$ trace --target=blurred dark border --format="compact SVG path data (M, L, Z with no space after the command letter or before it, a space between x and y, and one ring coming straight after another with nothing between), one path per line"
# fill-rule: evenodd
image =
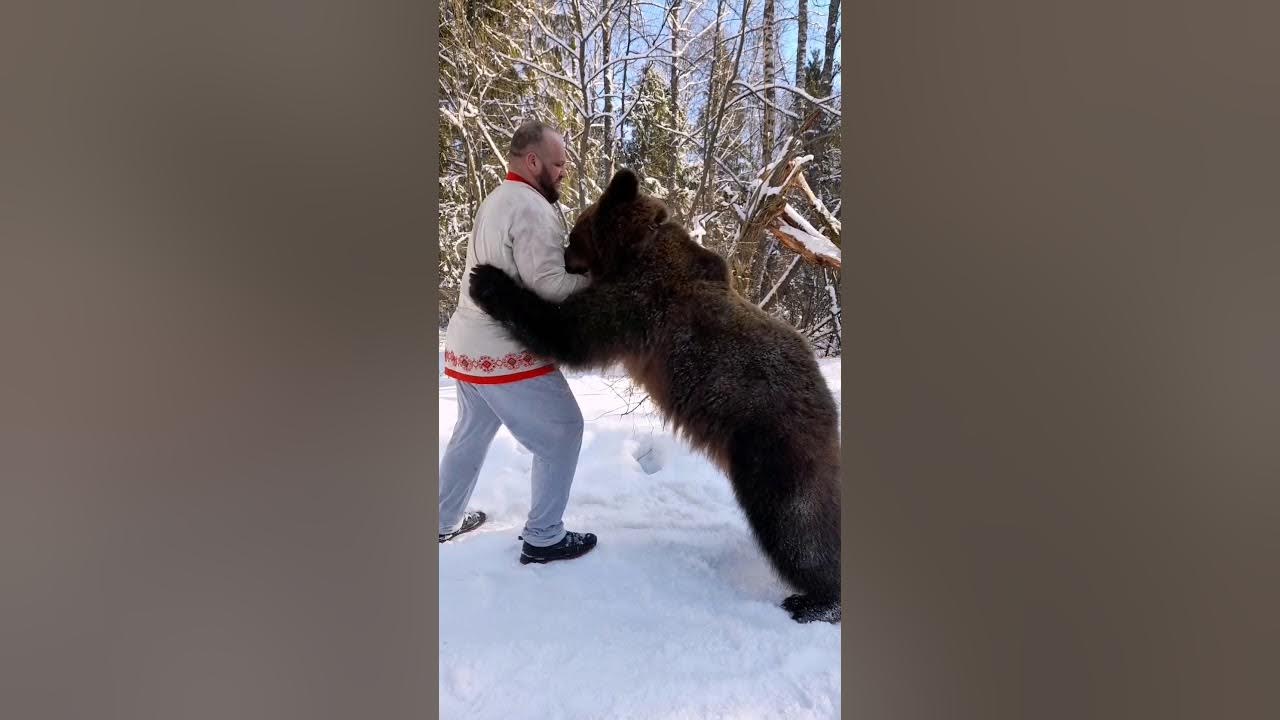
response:
M439 384L444 380L438 316L440 283L439 276L439 157L436 151L439 135L439 87L436 75L439 65L438 37L441 15L438 5L432 14L427 36L428 42L429 71L425 75L426 84L427 120L422 129L431 145L430 157L424 167L428 181L424 201L432 210L430 226L422 237L429 247L429 267L422 280L428 284L427 303L423 312L429 311L431 321L433 370L437 376L430 401L428 428L435 443L431 444L431 454L423 480L429 479L429 499L427 511L421 521L438 536L439 520L438 492L439 482ZM420 610L427 615L429 644L428 674L423 678L425 694L431 698L430 716L439 718L439 545L438 541L427 555L425 568L429 575L430 591L428 601L421 604Z
M321 1L312 3L129 4L8 2L0 13L0 717L23 718L421 718L435 715L438 680L434 525L437 448L435 8L423 3ZM857 3L845 7L845 340L842 383L845 466L844 714L861 718L1277 718L1279 424L1280 46L1273 39L1279 7L1261 2L1115 3Z
M0 371L1 555L0 716L7 718L431 718L437 707L435 492L437 408L435 294L435 7L419 2L321 0L307 3L6 3L0 15L0 238L0 325L4 344Z
M845 5L845 286L844 433L848 472L843 640L844 712L854 718L1278 718L1280 523L1280 118L1280 5L1263 2L1031 2L907 3L866 0Z

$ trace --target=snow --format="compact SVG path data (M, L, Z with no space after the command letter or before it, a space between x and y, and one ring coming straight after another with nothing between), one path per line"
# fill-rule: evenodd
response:
M784 206L784 213L788 216L788 220L799 229L808 234L820 237L825 241L825 237L820 231L815 228L789 204Z
M789 593L757 548L725 477L668 431L620 373L602 374L566 374L585 416L583 447L565 519L568 529L597 533L600 545L583 558L544 565L520 565L518 536L528 509L530 456L503 427L494 439L470 505L490 516L483 527L440 546L440 717L478 720L528 717L685 719L702 718L785 718L798 720L840 717L840 626L823 623L797 624L778 605ZM440 448L446 445L456 421L455 383L440 375ZM825 379L838 401L840 392L840 358L818 359Z
M689 231L690 238L699 245L704 245L704 239L707 231L705 223L710 217L711 213L703 213L693 217Z
M788 204L784 209L788 222L794 224L780 223L780 230L798 241L816 255L829 257L837 260L841 258L840 249L807 221Z

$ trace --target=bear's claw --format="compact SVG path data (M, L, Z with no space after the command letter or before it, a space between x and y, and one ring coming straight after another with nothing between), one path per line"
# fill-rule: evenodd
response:
M841 619L841 606L839 600L822 599L812 595L796 594L785 599L780 606L789 612L794 620L801 623L806 623L819 620L832 623L839 623Z
M485 311L493 315L499 298L511 288L516 287L514 282L503 270L491 265L484 264L476 266L471 272L469 287L470 296Z

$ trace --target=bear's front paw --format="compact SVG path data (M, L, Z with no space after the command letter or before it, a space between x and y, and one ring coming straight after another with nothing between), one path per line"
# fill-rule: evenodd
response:
M504 296L510 296L513 290L517 287L513 279L500 269L492 265L482 264L473 268L470 275L469 292L472 299L484 310L491 315L496 315L495 311L501 309L501 301Z
M813 595L797 594L785 599L782 604L782 608L788 611L795 622L804 623L816 621L823 621L835 624L841 622L841 608L839 599L817 597Z

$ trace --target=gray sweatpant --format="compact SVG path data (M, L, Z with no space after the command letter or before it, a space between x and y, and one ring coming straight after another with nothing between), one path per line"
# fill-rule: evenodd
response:
M545 547L559 542L565 535L562 516L566 507L581 445L583 426L582 414L564 376L557 370L549 374L511 383L487 385L457 381L458 419L442 460L440 474L440 534L455 531L460 525L488 449L500 425L505 425L514 437L533 454L531 481L531 507L522 536L532 546Z

